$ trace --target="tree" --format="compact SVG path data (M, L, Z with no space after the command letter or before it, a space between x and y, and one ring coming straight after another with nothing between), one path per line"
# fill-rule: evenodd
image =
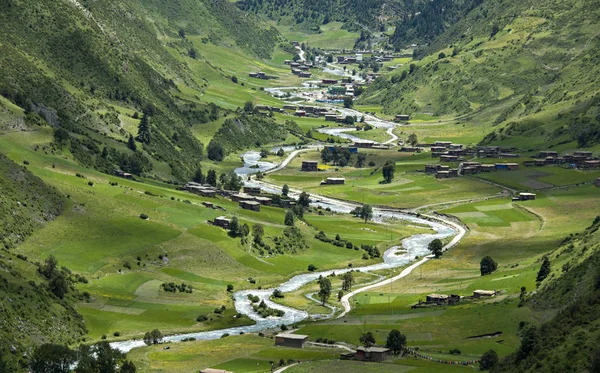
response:
M364 221L365 223L373 217L373 210L371 206L371 205L366 204L368 205L363 205L360 210L360 216Z
M366 160L366 155L361 153L360 152L357 156L357 159L355 165L357 168L361 168L363 167Z
M258 243L262 243L262 238L264 234L264 228L262 224L258 223L257 223L253 225L252 230L253 238L255 243L260 244Z
M495 350L491 349L490 349L482 355L479 362L480 368L481 371L490 370L497 364L499 360L498 355Z
M486 256L480 260L480 271L482 276L487 275L485 274L490 274L496 270L497 268L497 262L494 260L489 256Z
M392 329L388 335L385 347L390 349L396 356L400 353L406 345L406 336L396 329Z
M250 233L250 229L247 223L244 223L241 228L241 230L240 232L243 237L247 237L249 234Z
M231 76L231 79L233 83L237 84L238 82L238 78L235 76Z
M137 145L136 145L134 137L131 135L130 134L127 145L129 149L133 150L131 151L136 151L137 149Z
M343 102L345 108L352 108L353 106L353 98L348 96L345 96Z
M285 216L284 223L287 226L294 226L295 219L294 216L293 212L289 211L288 210Z
M143 339L145 344L149 346L154 344L154 345L158 344L162 341L163 337L162 333L157 329L155 329L149 332L146 332Z
M394 178L395 167L395 163L393 161L389 160L388 159L382 168L382 173L384 180L385 183L391 183L391 182Z
M313 272L317 269L315 265L313 264L309 264L307 269L309 270L307 271Z
M346 291L350 291L352 287L353 283L353 276L352 272L346 272L342 277L342 290Z
M94 351L92 346L81 344L77 351L77 373L93 373L97 372L97 363L96 359L94 355Z
M283 157L283 156L285 153L283 149L284 148L280 148L277 152L277 154L276 152L277 156L282 157Z
M408 137L407 142L413 146L417 145L418 143L418 139L416 134L415 133L411 133Z
M355 124L356 120L353 116L346 116L343 121L344 124L351 126Z
M360 343L365 347L368 348L373 346L376 342L375 338L372 332L365 332L367 333L363 333L359 339Z
M227 174L221 175L222 177L221 182L223 190L224 189L234 191L238 191L242 188L243 184L243 179L239 176L233 171L232 171Z
M185 30L183 29L179 29L178 34L180 38L185 38L186 34L185 36Z
M121 367L119 371L119 373L136 373L136 368L133 362L128 360L125 360Z
M144 113L138 125L138 135L137 137L138 141L143 142L141 143L149 144L151 140L151 130L149 121L149 117L148 115Z
M94 350L96 357L97 364L98 368L98 372L103 373L116 373L118 364L121 361L125 358L124 354L118 350L111 347L108 342L103 341L95 345Z
M7 363L3 360L3 356L2 347L0 344L0 373L7 373L9 372Z
M308 208L310 204L310 195L307 193L303 191L300 195L298 200L298 204L304 208Z
M194 175L192 179L195 182L200 184L204 184L206 181L205 175L203 173L201 167L198 167L196 170Z
M69 288L69 284L65 276L61 273L56 273L49 282L48 285L49 290L60 299L63 299Z
M230 233L233 237L237 237L240 233L241 229L238 218L235 215L231 220L229 224L229 229Z
M541 282L550 274L551 270L551 264L549 259L548 256L544 256L540 269L538 272L536 280L537 282Z
M437 238L430 242L428 246L428 250L431 251L435 258L439 258L442 254L442 252L443 244L441 240Z
M60 127L57 128L56 127L53 134L54 140L58 145L65 145L68 140L69 140L70 136L68 132L64 128Z
M233 293L234 288L235 287L231 284L228 284L227 287L227 292L231 293L232 291Z
M282 188L282 195L287 197L289 192L289 186L286 184L284 184Z
M218 186L217 185L217 175L215 170L213 169L212 169L208 171L206 178L206 183L214 187Z
M45 277L50 280L55 274L58 270L57 271L58 266L58 262L54 256L50 255L45 261L43 266L40 269L40 273Z
M260 152L260 156L261 158L265 158L269 155L269 151L268 151L265 149L261 149Z
M441 52L440 54L439 52L438 59L443 59L447 56L446 55L444 52Z
M522 331L521 338L521 344L517 350L516 355L518 360L523 360L530 356L531 354L536 352L539 347L540 337L539 333L537 329L534 325L529 325Z
M211 140L207 148L207 155L209 159L217 162L221 162L224 158L225 154L223 146L217 142Z
M321 305L325 305L331 294L332 287L331 285L331 281L326 277L322 277L319 281L320 289L318 293L319 298L323 304Z
M70 367L75 363L77 354L66 346L51 344L41 344L35 351L30 361L30 369L32 373L67 373L71 371Z
M198 53L196 49L195 48L191 48L188 50L188 54L190 58L195 59L197 58Z
M250 101L246 101L244 105L244 110L246 113L250 113L254 112L254 106L253 102Z

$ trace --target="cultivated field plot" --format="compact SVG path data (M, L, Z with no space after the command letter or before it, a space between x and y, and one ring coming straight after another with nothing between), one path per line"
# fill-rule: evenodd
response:
M459 206L440 211L441 212L453 215L457 217L462 221L468 224L473 223L482 226L509 226L514 222L522 222L536 220L534 216L516 206L508 199L502 198L466 205Z
M421 155L413 157L409 154L390 151L381 151L365 150L367 157L366 163L373 161L378 167L390 158L397 160L395 177L391 184L383 184L381 170L373 167L367 167L360 169L349 167L340 168L328 165L321 166L327 171L313 172L300 172L302 160L316 160L320 162L320 156L314 152L302 154L291 162L286 169L269 175L266 180L282 185L287 183L290 187L301 188L308 192L341 199L367 203L377 205L384 205L403 208L412 208L433 203L440 203L453 201L459 199L472 199L497 195L502 190L498 187L467 178L437 179L433 176L416 171L423 169L425 164L432 160ZM329 177L345 177L345 185L320 185L321 181Z
M310 47L328 49L352 49L356 40L360 34L342 29L342 22L331 22L320 26L321 33L306 33L298 30L294 30L293 27L280 25L276 25L276 27L282 35L286 37L290 41L297 41L301 43L307 43Z
M528 168L506 172L484 173L477 175L478 178L495 182L504 185L520 189L535 190L549 188L555 186L573 185L593 181L600 176L600 171L585 171L572 169L556 166L546 166L542 167Z

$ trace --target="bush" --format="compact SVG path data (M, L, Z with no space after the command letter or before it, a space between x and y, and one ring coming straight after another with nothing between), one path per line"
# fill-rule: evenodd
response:
M94 184L92 181L88 181L88 185L93 187L94 185Z
M115 331L113 334L114 337L119 337L121 335L119 331Z
M140 213L140 218L144 220L147 220L149 218L147 214L142 213L141 215Z
M312 272L316 270L318 268L315 265L311 264L308 267L308 271Z

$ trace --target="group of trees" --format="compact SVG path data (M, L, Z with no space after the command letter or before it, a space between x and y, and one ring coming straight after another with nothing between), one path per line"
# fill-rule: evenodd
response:
M58 262L54 256L50 255L45 261L43 265L39 267L38 271L48 280L48 289L55 295L60 299L63 299L66 294L68 293L70 285L70 280L64 272L60 270L58 266Z
M407 340L405 335L396 329L392 329L388 335L386 341L385 347L388 348L396 355L400 354L406 346ZM376 345L375 335L369 331L364 333L360 336L359 341L364 347L368 348Z
M321 160L325 163L331 162L335 165L339 165L340 167L344 167L351 164L352 154L348 148L335 146L336 147L324 147L321 153Z
M369 220L373 218L373 209L371 205L367 204L364 204L366 205L356 207L355 209L351 211L351 214L364 220L365 223Z
M198 167L195 172L192 178L192 181L202 184L207 184L216 187L220 185L223 189L227 190L238 191L242 188L243 184L243 179L232 171L228 173L221 173L218 178L215 169L210 169L205 176L201 167Z
M441 240L437 238L430 242L428 246L428 250L434 255L436 259L440 258L443 252L443 244Z
M328 277L323 277L321 276L318 280L319 285L319 289L318 296L322 303L322 305L325 305L331 294L332 288L331 282Z
M108 342L104 341L92 346L81 344L77 350L72 350L67 346L52 344L43 344L36 349L31 357L29 369L30 368L31 373L67 373L72 371L73 366L76 366L76 373L136 373L136 366L130 361L126 359L126 355L118 350L111 348Z
M354 282L353 273L350 271L345 273L344 274L342 277L342 290L345 291L351 291L352 286Z
M161 332L157 329L153 330L145 333L143 340L145 344L149 346L158 344L162 342L163 336Z

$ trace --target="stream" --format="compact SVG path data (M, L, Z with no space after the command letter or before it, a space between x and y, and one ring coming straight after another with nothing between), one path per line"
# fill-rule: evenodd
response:
M428 226L434 233L417 234L403 239L399 245L391 247L382 254L382 262L366 266L305 273L294 276L277 287L282 293L290 293L317 279L321 276L325 277L334 273L339 275L349 271L372 272L405 266L417 258L429 255L428 244L436 238L443 239L454 236L458 233L457 229L439 221L428 220L397 211L373 208L373 221L384 224L389 220L401 220L414 225ZM261 331L279 326L283 324L289 325L308 319L319 319L330 318L332 314L316 314L310 315L306 312L272 302L269 298L276 288L257 290L242 290L234 292L233 296L236 312L247 316L255 322L253 325L234 327L209 331L171 335L164 338L163 342L178 342L188 338L199 340L208 340L219 339L225 334L234 335ZM269 162L262 162L258 151L248 151L241 156L245 164L234 171L241 176L247 176L260 171L264 172L277 168L277 164ZM382 120L372 115L362 113L356 110L328 104L320 104L338 112L344 116L348 115L360 117L365 116L365 122L379 128L387 128L392 140L398 139L391 132L397 123ZM352 203L316 195L311 195L311 205L341 213L348 213L360 204ZM262 318L254 311L248 298L250 294L257 296L270 308L285 311L284 316ZM356 141L368 142L369 141L352 135L353 128L320 128L319 132ZM146 345L141 339L110 343L112 347L124 352ZM264 89L276 97L288 90L303 91L312 87L315 82L305 82L303 87L268 88ZM267 193L280 193L281 187L254 180L244 183L249 186L259 186ZM270 152L275 152L281 148L286 152L297 150L295 146L276 146ZM289 194L292 198L297 198L301 191L291 190ZM302 146L302 148L319 147L319 145Z

